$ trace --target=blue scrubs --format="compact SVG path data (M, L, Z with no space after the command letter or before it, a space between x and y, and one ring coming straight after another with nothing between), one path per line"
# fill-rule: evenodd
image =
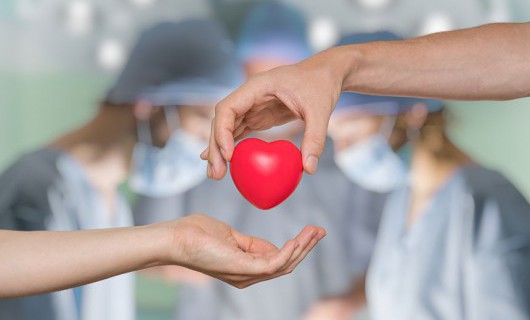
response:
M530 319L530 207L527 201L509 181L499 173L474 165L467 165L457 171L434 196L422 216L411 226L407 228L407 217L411 191L407 189L394 193L387 203L381 224L375 251L368 275L367 286L368 304L372 320L386 319L403 320L418 319L455 319L477 320L496 319Z
M73 230L132 226L132 218L129 206L122 195L118 197L113 212L109 211L101 195L88 181L80 164L66 153L52 149L42 149L23 156L0 176L0 228L26 231L39 230ZM70 290L64 290L59 292L9 300L0 300L0 319L35 320L131 320L135 318L134 290L134 277L131 273Z

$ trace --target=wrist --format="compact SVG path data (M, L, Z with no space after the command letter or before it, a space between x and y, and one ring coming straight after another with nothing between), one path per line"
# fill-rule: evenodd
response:
M149 243L149 248L147 248L147 252L146 261L149 267L165 265L172 265L177 264L178 258L174 256L178 254L179 245L176 242L176 222L170 221L172 222L166 222L148 225L141 227L143 232L143 241Z
M152 225L160 239L160 244L157 251L157 260L160 265L173 265L186 266L189 259L188 250L190 237L186 236L189 232L187 223L185 222L185 218L169 221L168 221Z
M363 63L365 55L362 45L348 45L346 46L341 46L332 48L323 53L326 55L325 60L331 73L340 80L341 86L341 91L349 91L356 87L359 79L358 74Z

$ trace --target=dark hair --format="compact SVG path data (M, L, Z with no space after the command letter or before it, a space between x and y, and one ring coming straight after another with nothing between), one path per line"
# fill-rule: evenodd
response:
M424 124L415 133L411 134L412 129L410 127L407 121L407 117L408 113L404 113L399 115L396 121L395 130L399 132L401 136L406 136L409 142L412 136L416 136L416 140L413 141L421 144L428 149L431 153L437 157L443 158L449 156L446 146L451 142L446 133L447 121L447 111L445 107L441 109L441 110L429 113L426 118Z

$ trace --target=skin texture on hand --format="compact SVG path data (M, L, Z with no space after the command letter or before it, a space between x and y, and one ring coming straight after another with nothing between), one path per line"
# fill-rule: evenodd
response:
M255 130L263 130L297 119L302 119L306 124L302 148L304 170L311 174L315 172L319 157L323 151L328 122L341 91L350 91L368 94L466 100L506 100L530 96L530 23L493 24L468 29L439 33L402 41L376 42L332 48L294 65L281 67L255 76L219 103L216 107L215 117L212 124L209 146L201 155L201 159L208 160L208 177L221 180L227 169L226 162L231 160L235 142Z
M178 265L202 272L240 288L290 273L325 235L323 228L308 226L295 238L288 241L280 250L265 240L244 235L225 224L205 215L194 214L181 219L147 226L138 227L76 231L41 231L29 232L0 230L0 298L10 298L61 290L101 280L124 273L161 265Z

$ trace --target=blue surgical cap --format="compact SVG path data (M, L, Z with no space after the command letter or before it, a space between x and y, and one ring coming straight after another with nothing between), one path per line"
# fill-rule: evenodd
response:
M128 104L143 100L155 106L186 105L207 105L216 103L241 84L243 77L242 68L236 61L233 54L234 47L228 35L218 23L209 20L193 19L177 23L169 22L159 24L143 32L132 51L128 61L114 86L109 91L106 97L106 101L116 104Z
M440 111L443 107L443 102L439 100L403 97L383 96L370 95L347 92L341 94L335 110L340 113L343 110L349 110L360 114L381 115L393 115L408 111L416 104L420 103L425 104L430 112ZM382 31L373 33L358 33L345 36L341 38L337 45L361 44L362 43L377 41L389 41L402 40L402 38L388 31Z
M294 63L309 57L312 53L308 43L307 34L307 25L303 14L293 7L275 2L257 5L246 18L240 31L237 52L238 57L243 61L247 61L257 59L271 59L285 61L289 63Z

